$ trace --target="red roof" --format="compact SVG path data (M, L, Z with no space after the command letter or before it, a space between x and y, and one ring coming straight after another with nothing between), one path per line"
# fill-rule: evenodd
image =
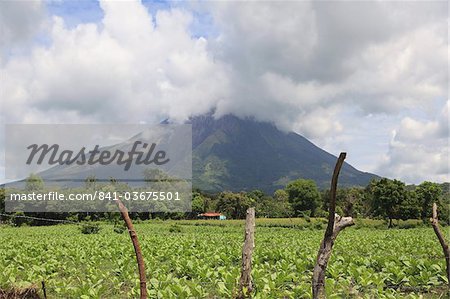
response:
M213 217L218 217L222 215L221 213L209 212L201 214L198 216Z

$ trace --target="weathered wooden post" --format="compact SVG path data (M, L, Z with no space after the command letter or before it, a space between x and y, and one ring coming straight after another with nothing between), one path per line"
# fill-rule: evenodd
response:
M43 280L42 279L41 284L43 292L44 299L47 299L47 295L46 290L45 281Z
M238 298L244 298L250 295L253 289L251 273L252 265L252 255L255 244L254 245L255 222L255 208L248 208L246 214L245 232L244 243L242 253L242 261L241 276L239 282L239 293Z
M129 216L127 208L123 204L119 199L115 199L122 217L126 225L129 232L130 237L133 244L137 261L140 280L140 299L146 299L147 297L146 277L145 270L145 266L142 254L138 240L137 235L131 220Z
M339 232L349 226L354 225L352 217L341 217L335 213L337 184L339 173L346 157L346 153L341 153L337 161L332 178L330 194L329 212L327 228L325 232L324 238L321 243L318 253L315 266L313 271L312 288L313 299L322 298L326 298L325 291L325 277L327 265L331 254L335 239L336 239Z
M437 211L437 204L433 202L432 211L432 218L430 219L431 223L432 226L437 237L438 238L443 250L446 262L447 279L449 284L449 289L450 287L450 251L449 246L442 233L439 227Z

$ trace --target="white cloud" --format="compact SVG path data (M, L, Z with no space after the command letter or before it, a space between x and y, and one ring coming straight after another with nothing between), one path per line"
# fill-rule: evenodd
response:
M391 131L398 127L402 118L409 115L401 124L414 122L413 117L418 111L425 114L425 122L415 126L425 127L426 133L418 130L408 133L409 139L425 134L437 126L434 119L436 104L448 97L448 82L447 3L431 2L375 2L298 2L228 3L214 3L212 10L222 30L214 46L219 56L231 66L230 76L233 83L233 95L230 100L218 103L219 114L230 112L240 115L254 115L257 119L272 121L284 129L293 129L335 153L342 149L347 149L358 148L358 153L370 157L380 157L380 144L387 143L389 136L379 137L377 132ZM427 145L405 138L399 143L398 139L405 129L399 129L399 134L386 150L383 162L366 162L367 170L376 171L379 175L393 176L415 182L431 177L440 181L446 179L442 171L448 169L438 164L446 159L445 147L441 143L448 144L435 135L427 140ZM435 169L425 160L417 159L414 147L426 154L437 164ZM366 125L372 115L386 115L387 121ZM378 136L372 138L360 137L366 133L367 127ZM440 136L449 136L439 125ZM413 175L409 168L420 170ZM357 144L358 140L366 142L364 146ZM356 162L365 158L353 158Z
M7 53L2 53L7 50L12 50L16 47L29 41L37 31L42 24L44 16L43 1L0 1L0 50L2 55Z
M435 120L427 121L422 121L407 117L402 120L398 129L393 131L392 139L390 143L389 150L378 170L388 176L395 177L401 177L411 183L418 183L426 179L436 181L449 181L450 166L449 153L449 122L448 117L450 102L448 100Z
M33 111L37 116L42 112L53 115L52 120L62 122L68 121L123 122L156 121L165 116L169 116L176 120L182 120L194 113L203 113L211 109L215 102L226 95L227 81L222 65L214 60L207 50L208 41L203 38L193 38L187 30L193 16L188 12L176 9L158 12L154 19L139 2L110 2L100 2L105 14L102 24L81 24L72 29L67 28L62 18L54 17L50 27L51 46L37 46L33 49L32 54L26 57L14 57L7 62L2 71L6 75L3 84L6 111L16 111L6 116L8 122L25 122L29 120L26 111ZM67 118L67 114L78 115L78 119ZM39 122L47 122L50 118L44 117Z
M350 63L360 67L348 78L349 91L356 95L352 103L360 106L366 113L385 113L394 114L406 109L411 109L421 108L426 110L436 99L447 98L447 79L448 47L446 35L443 30L446 23L442 20L434 24L416 28L398 38L382 43L371 45L359 56L352 59Z
M447 98L448 73L447 12L448 4L444 2L272 2L211 2L158 11L152 16L140 2L101 1L104 18L97 23L66 26L63 18L54 16L43 22L42 4L38 3L28 6L9 2L11 15L28 16L25 20L6 18L1 25L8 48L16 37L13 32L21 32L22 40L32 40L33 34L45 24L49 42L23 46L28 50L20 55L10 55L1 62L2 86L3 122L38 123L155 122L167 116L180 122L193 114L201 114L216 108L216 116L231 113L272 122L285 130L294 130L333 151L358 147L358 152L371 157L380 155L380 146L370 146L370 138L364 138L365 145L355 144L360 138L354 136L397 130L381 165L364 165L382 175L393 175L414 181L427 177L442 179L438 165L445 157L444 144L448 134L448 108L435 120L436 104ZM212 37L193 36L189 26L205 13L211 16L216 34ZM428 162L416 158L419 151L436 161L435 170L428 168ZM372 115L386 117L386 121L369 124ZM423 171L413 176L409 170L414 165ZM420 120L415 115L418 110L424 113ZM382 143L381 136L372 141ZM201 10L201 15L188 9ZM428 145L422 144L425 137Z

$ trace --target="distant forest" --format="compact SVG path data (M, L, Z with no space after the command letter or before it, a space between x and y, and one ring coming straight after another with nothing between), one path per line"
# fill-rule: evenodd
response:
M284 189L278 189L272 194L266 194L258 189L248 192L235 192L225 191L213 194L207 193L195 188L192 193L192 212L184 213L168 213L160 212L130 213L133 219L196 219L199 214L206 212L219 212L225 215L229 219L244 219L247 207L255 207L257 216L261 218L314 217L326 217L329 198L329 190L320 190L313 180L298 179L288 183ZM340 215L358 218L385 219L390 227L395 225L394 220L421 219L427 222L431 215L432 203L437 201L441 222L450 224L450 183L442 183L424 182L419 185L406 185L403 181L380 178L372 181L365 187L338 188L336 212ZM30 213L16 212L16 214L25 216L77 221L117 219L119 213L94 213L90 212L68 213ZM23 224L32 225L54 224L54 222L37 221L20 217L0 217L0 220L19 226ZM28 189L42 189L43 182L38 178L34 177L27 181ZM5 215L5 188L0 188L0 212Z

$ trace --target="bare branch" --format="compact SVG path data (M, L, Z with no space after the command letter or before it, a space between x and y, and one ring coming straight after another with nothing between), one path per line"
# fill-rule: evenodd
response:
M341 217L335 213L336 203L337 184L339 173L346 157L346 153L341 153L337 161L333 174L331 185L328 224L324 236L324 238L321 243L313 272L312 289L313 297L314 299L321 298L325 298L325 275L328 262L331 255L334 242L339 232L349 226L355 225L352 217Z
M334 226L334 220L336 201L337 183L339 174L342 166L346 157L346 153L342 152L343 153L340 153L339 157L335 166L331 183L330 198L329 210L328 223L327 228L325 233L325 237L329 237L332 235Z
M140 281L140 299L146 299L147 297L146 277L144 260L142 254L138 240L137 235L131 220L129 216L127 208L123 204L118 198L116 202L122 217L128 229L130 237L132 241L134 248L138 266Z

